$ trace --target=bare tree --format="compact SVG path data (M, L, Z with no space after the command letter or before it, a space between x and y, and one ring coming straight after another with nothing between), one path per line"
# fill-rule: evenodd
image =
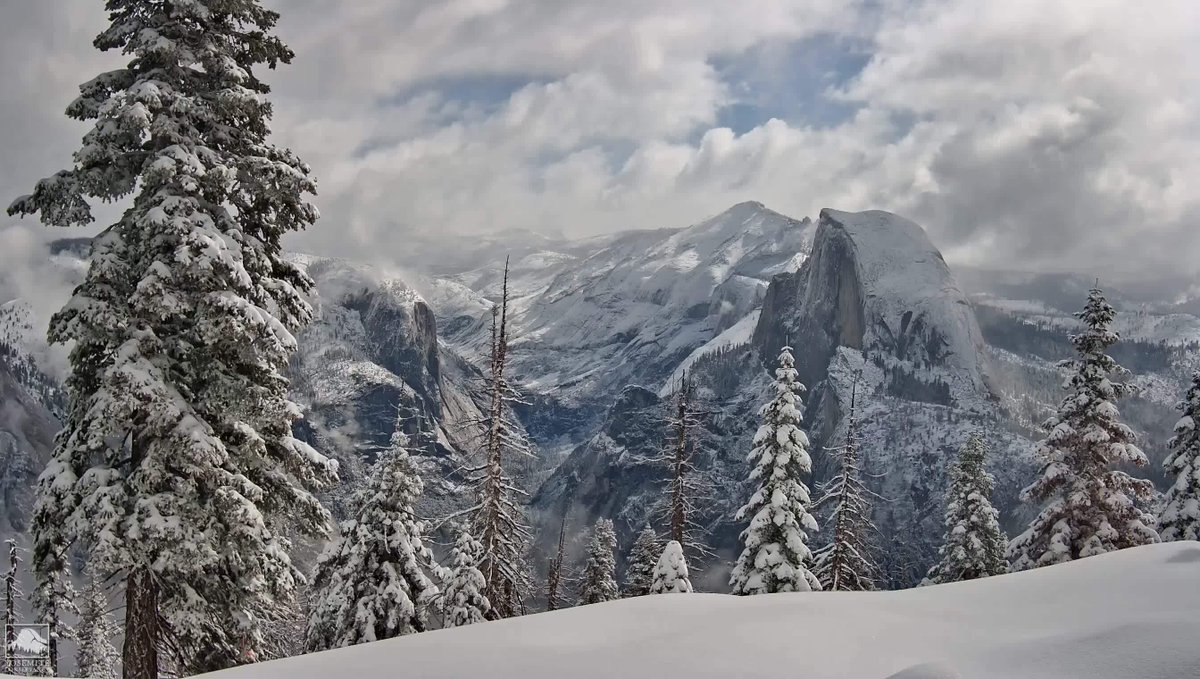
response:
M814 506L818 509L832 505L833 534L831 543L815 553L813 571L825 591L868 591L877 589L880 573L874 558L871 534L877 531L871 517L872 512L871 499L879 497L868 489L862 479L856 405L857 379L852 391L845 444L839 448L828 449L838 453L840 469L837 475L822 487L823 495Z
M506 458L518 457L533 457L533 451L522 429L511 414L511 405L521 402L516 391L508 381L505 372L508 343L508 262L506 258L501 301L493 309L490 365L488 373L489 407L483 444L484 461L482 465L469 470L469 477L476 489L477 504L463 512L472 515L473 532L479 536L484 552L479 567L486 581L484 594L492 604L492 616L499 618L513 617L524 612L524 599L532 589L526 554L532 537L520 500L527 494L514 483L505 469Z
M559 606L559 596L561 588L565 554L565 530L566 516L561 520L556 554L550 561L547 578L547 611L557 610Z
M668 538L680 544L693 562L700 562L713 555L707 543L708 531L698 520L698 504L709 496L709 485L694 464L702 413L697 409L695 384L684 370L672 396L669 414L666 421L668 433L660 454L659 463L668 470L659 516L668 526Z

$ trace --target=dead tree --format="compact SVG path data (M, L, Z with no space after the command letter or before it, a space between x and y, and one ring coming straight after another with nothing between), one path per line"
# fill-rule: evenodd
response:
M505 468L506 461L514 457L533 457L533 451L520 426L511 415L511 404L520 403L518 394L508 381L505 372L508 344L508 262L506 258L501 301L492 310L491 352L487 378L488 382L489 410L484 421L483 464L468 471L469 477L476 489L477 504L464 512L472 516L473 532L480 537L483 553L479 568L486 582L484 594L492 604L492 615L500 619L524 613L524 598L532 591L526 555L532 537L521 503L526 493L514 483Z

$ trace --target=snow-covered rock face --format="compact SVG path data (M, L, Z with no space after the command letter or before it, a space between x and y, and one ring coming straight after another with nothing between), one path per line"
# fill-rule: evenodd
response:
M422 507L435 515L467 499L457 483L457 471L476 431L471 423L481 417L472 393L476 369L439 343L434 314L423 298L398 277L367 266L335 259L298 255L294 259L303 265L316 284L312 299L314 320L298 334L298 350L288 371L293 381L293 397L305 407L305 418L297 428L325 452L338 458L344 465L342 491L350 491L360 480L362 464L388 445L399 415L404 417L403 427L421 453L413 461L429 479Z
M822 209L810 257L798 273L778 275L769 289L754 337L755 345L766 356L788 343L798 347L797 357L802 379L810 384L820 380L838 345L868 353L891 368L930 384L944 382L954 400L974 399L984 392L983 338L969 304L942 257L918 224L883 211L851 213ZM912 398L929 400L910 387Z
M0 355L0 534L7 535L26 530L29 517L33 507L33 491L36 479L46 463L53 448L54 435L59 429L58 421L45 406L32 397L25 385L14 375L4 356Z
M49 458L64 403L64 395L57 381L43 371L39 358L44 356L45 345L35 330L35 323L27 306L18 299L0 305L0 535L6 536L25 530L33 505L33 491L36 479Z

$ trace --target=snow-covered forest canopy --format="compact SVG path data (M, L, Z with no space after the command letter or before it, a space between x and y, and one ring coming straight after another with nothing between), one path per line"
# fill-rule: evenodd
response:
M324 30L312 33L313 8L268 0L64 0L51 54L6 89L27 95L0 105L1 190L11 193L0 236L0 539L4 540L5 675L156 679L219 671L324 676L339 657L354 671L439 676L724 676L789 674L937 679L964 676L1189 676L1200 671L1200 602L1188 586L1200 569L1200 297L1192 275L1163 275L1192 236L1175 218L1200 206L1172 192L1152 211L1127 167L1092 166L1087 179L1128 202L1061 211L1059 193L1031 196L1055 179L1080 206L1101 198L1050 171L1064 162L1123 156L1128 127L1075 139L1075 127L1032 134L1069 157L1042 167L1043 147L1020 147L1030 129L1111 105L1079 82L1082 66L1044 77L1074 94L1064 115L1044 92L1018 133L1004 127L1011 109L975 92L984 121L926 91L919 104L880 96L875 88L914 62L899 36L933 32L959 2L931 3L903 24L874 2L790 21L803 0L768 0L735 15L704 0L671 11L613 7L609 33L594 34L595 9L576 0L515 14L509 5L416 9L394 30L389 2L322 8ZM337 61L380 35L419 51L347 70ZM41 30L42 8L0 9L0 54L24 43L7 26ZM1028 29L1058 9L1022 14L1025 0L980 21ZM765 83L756 72L805 73L803 55L840 54L796 82ZM841 20L881 30L847 53ZM1181 167L1147 165L1141 137L1135 164L1151 177L1184 177ZM1125 228L1154 214L1158 237L1129 239ZM1060 16L1082 36L1109 35L1108 26ZM785 86L814 99L780 101L757 90ZM1182 51L1200 43L1160 27ZM771 107L831 118L798 120ZM1074 147L1112 144L1078 159ZM675 38L653 28L674 17Z

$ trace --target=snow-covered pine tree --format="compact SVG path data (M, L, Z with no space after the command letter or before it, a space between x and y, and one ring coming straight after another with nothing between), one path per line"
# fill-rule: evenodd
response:
M20 558L19 549L15 540L10 538L4 542L8 548L9 566L4 576L5 598L5 636L4 673L11 675L17 674L12 662L12 653L7 649L12 649L15 641L16 607L17 600L22 596L18 583Z
M654 572L663 548L655 531L647 524L639 534L629 553L625 575L624 597L644 596L650 593L650 589L653 582Z
M617 542L613 521L606 519L599 519L594 526L582 580L579 601L583 605L603 602L618 599L619 593L616 578L616 566L615 553Z
M65 623L64 616L77 617L80 613L77 604L78 594L72 583L69 571L64 563L63 570L54 577L39 578L36 584L37 589L32 599L35 617L41 624L45 624L49 630L48 669L49 676L58 676L59 660L61 641L74 638L74 629Z
M1035 454L1044 461L1040 476L1021 493L1025 501L1045 504L1027 530L1010 542L1008 554L1013 570L1017 571L1064 562L1134 546L1158 542L1154 517L1137 507L1136 500L1150 500L1155 492L1152 483L1116 469L1117 465L1145 466L1148 459L1136 445L1134 432L1119 420L1119 412L1113 401L1131 393L1133 386L1112 379L1126 371L1105 351L1120 338L1111 328L1116 313L1098 288L1091 289L1084 310L1077 314L1084 326L1081 332L1070 337L1079 357L1061 364L1071 372L1063 386L1067 392L1056 413L1043 424L1048 435L1037 444Z
M524 613L524 598L533 590L526 556L532 537L520 500L525 494L512 480L505 468L505 460L520 456L533 457L532 449L519 426L512 420L510 404L519 403L519 397L505 375L508 341L508 262L506 258L501 301L493 310L490 365L488 373L489 411L483 423L486 429L483 445L483 464L468 472L476 491L477 503L466 511L472 518L472 533L478 536L484 549L479 567L487 583L484 594L492 606L492 615L500 619Z
M1008 569L1005 554L1007 539L998 522L999 513L991 504L990 499L994 486L994 478L985 469L987 446L981 435L975 432L961 450L959 459L950 469L951 482L946 494L945 529L939 562L931 568L923 584L938 584L976 579L1005 573Z
M1192 374L1192 382L1183 400L1177 406L1183 415L1174 427L1174 436L1169 440L1170 453L1162 464L1169 478L1173 479L1172 485L1165 493L1159 521L1161 537L1165 541L1200 540L1200 370Z
M753 439L753 449L748 458L753 465L749 479L758 486L748 502L738 510L734 520L750 522L741 535L744 547L731 573L730 585L734 594L743 595L820 590L820 582L809 570L813 556L807 544L807 531L818 531L818 525L807 509L811 497L802 477L812 472L807 437L801 429L804 386L799 382L791 347L784 346L779 356L773 398L760 409L761 424Z
M381 453L363 487L353 498L354 518L342 522L339 537L329 544L319 558L313 580L312 608L307 637L308 650L317 651L385 639L426 630L427 611L438 595L438 588L425 572L436 567L432 555L422 541L424 525L415 515L414 506L423 489L422 480L409 455L407 438L398 425L388 449Z
M863 483L859 464L860 455L856 403L857 381L853 388L848 418L845 444L837 451L841 469L822 489L823 495L813 507L819 508L832 507L831 542L814 554L813 574L817 577L824 591L871 591L877 589L880 576L879 567L875 561L871 535L877 531L871 517L872 513L871 498L875 496Z
M677 541L673 540L667 542L655 568L649 594L680 593L691 593L693 589L690 581L688 568L681 544Z
M560 603L559 598L563 580L563 571L565 564L565 530L566 516L561 519L556 553L549 563L547 575L547 611L558 610Z
M443 624L445 628L456 627L482 622L487 619L491 607L490 603L483 593L486 583L483 575L477 568L483 554L483 546L474 539L465 527L460 527L457 532L456 542L451 554L451 564L448 581L444 583L443 608Z
M77 676L83 679L116 679L119 675L118 670L120 656L113 642L118 632L118 627L111 617L109 600L103 586L104 578L90 563L84 574L86 581L79 605L79 622L75 630L77 646L76 652Z
M40 479L33 523L35 572L43 579L59 572L52 553L71 543L88 551L106 572L122 573L125 580L124 674L130 679L158 679L159 648L170 648L187 672L214 670L243 662L262 642L260 622L251 612L262 600L288 598L296 575L283 534L289 523L312 535L324 534L328 515L310 491L335 477L335 466L291 434L300 409L288 400L284 368L295 345L294 333L312 314L303 296L313 285L307 274L281 256L282 235L305 228L318 217L303 195L316 191L309 169L290 151L268 143L271 108L258 69L289 62L293 53L271 32L279 16L256 0L203 1L107 0L110 25L94 41L96 48L128 54L129 63L83 84L66 115L92 124L70 168L38 182L32 195L15 200L8 214L39 215L48 226L84 225L93 221L88 199L133 201L119 219L94 239L90 268L72 298L51 322L49 337L55 343L71 344L70 405L54 456Z

